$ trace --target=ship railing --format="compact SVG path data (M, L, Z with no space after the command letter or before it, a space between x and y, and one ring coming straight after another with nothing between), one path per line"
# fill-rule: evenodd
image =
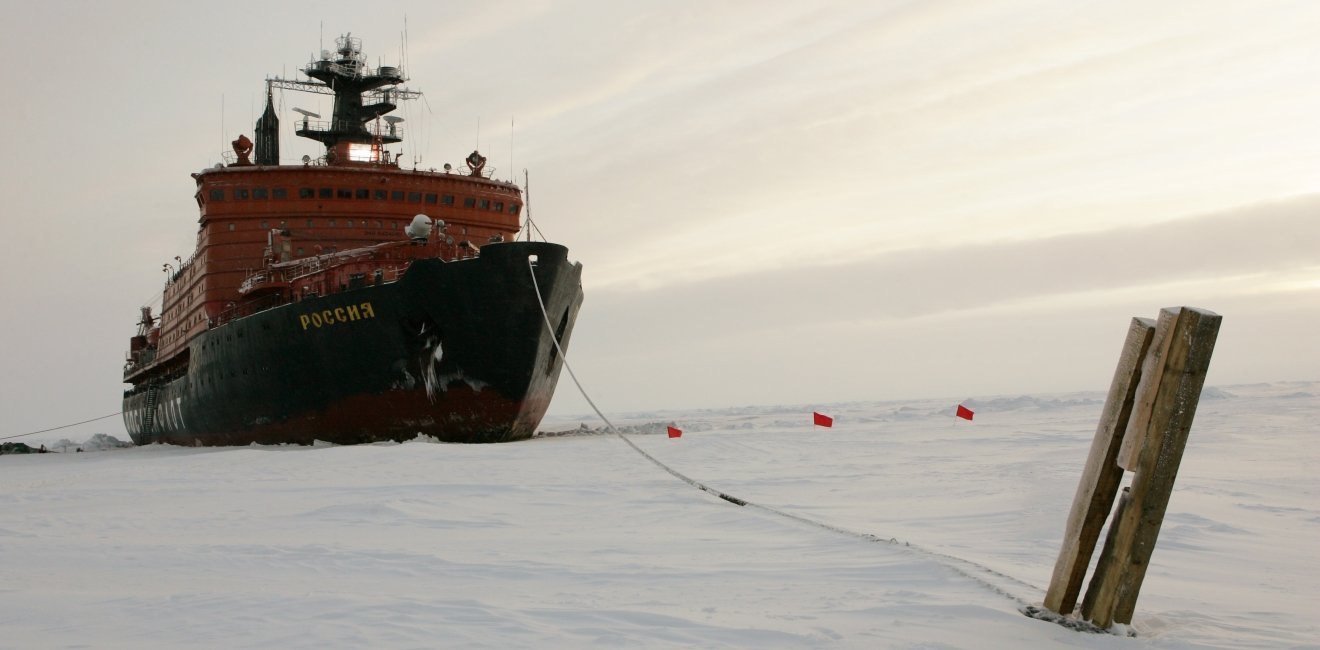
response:
M328 267L326 260L321 257L314 257L285 271L285 276L292 281L318 272Z
M305 119L296 123L296 132L300 134L305 133L324 133L349 131L356 128L352 123L348 122L335 123L334 121ZM372 121L363 125L370 135L382 138L386 137L403 138L405 129L402 125L397 123L391 124L386 121ZM233 152L224 152L232 159ZM226 160L227 164L233 160Z
M139 350L127 352L126 357L124 375L127 376L140 369L149 366L155 361L157 349L153 348L148 348Z
M287 303L283 296L276 294L271 294L261 298L233 304L208 321L208 328L218 327L236 319L248 316Z
M297 286L310 277L332 269L366 262L370 264L370 274L374 283L376 275L380 278L379 282L392 282L400 279L412 263L412 259L389 259L382 256L382 249L395 246L399 242L391 242L364 249L324 254L317 256L278 264L261 271L251 272L240 284L240 293L245 293L264 283L284 283ZM477 247L443 246L440 252L440 259L450 261L472 258L479 256Z
M477 174L472 174L470 170L462 170L456 169L451 172L444 172L447 173L460 174L464 176L476 176L482 178L493 180L501 180L494 177L497 167L491 166L482 168ZM434 172L436 171L433 167L429 171ZM502 181L505 182L511 183L514 181Z
M239 290L239 294L245 294L257 286L263 284L274 282L284 282L283 277L275 274L269 271L263 271L247 276L240 285Z
M166 284L168 285L177 281L180 276L184 274L194 262L196 257L196 251L195 253L185 260L179 261L178 266L167 280Z
M221 166L228 167L235 165L238 161L237 155L231 150L223 150L219 153ZM324 166L326 163L326 158L323 156L309 161L308 164L316 166ZM301 158L297 160L301 163ZM317 124L315 121L311 124Z
M313 120L305 119L300 122L296 123L296 132L300 133L305 132L327 132L333 129L330 121L322 120Z
M248 292L255 286L266 282L269 274L261 273L260 274L250 275L242 281L238 289L239 294L245 294Z
M302 285L301 291L297 291L298 280L315 275L314 273L292 280L295 290L293 296L294 302L338 292L360 288L369 285L378 285L396 282L404 276L413 260L404 260L378 264L368 268L362 268L362 274L352 274L347 284L334 285L322 280Z
M336 74L354 78L373 75L372 69L368 67L365 63L356 60L352 60L347 64L341 64L335 61L327 60L315 60L308 64L306 71L328 71Z
M138 394L152 389L175 380L187 374L187 363L167 371L155 377L149 381L144 381L135 385L124 391L124 396L126 397Z
M391 160L388 155L388 151L382 149L380 159L376 160L357 160L349 161L357 165L372 165L397 169L399 168L399 163L397 159ZM322 167L330 165L330 157L325 155L314 158L310 158L305 161L298 160L305 166L312 167Z
M400 78L404 78L402 70L397 66L382 66L374 68L369 65L365 56L360 51L355 49L352 57L347 59L347 63L341 63L340 60L318 59L310 61L304 69L304 73L319 72L327 72L352 78L360 78L380 75ZM371 91L377 94L381 91Z
M373 258L376 254L375 250L367 250L353 252L333 253L311 258L291 267L284 271L284 277L287 281L294 282L309 275L315 274L326 269Z
M405 130L402 124L395 123L393 124L375 122L367 123L367 129L373 136L382 137L393 137L402 138Z
M173 258L174 262L165 262L164 269L166 273L165 286L168 286L176 282L189 268L195 260L196 254L196 252L186 260L178 257Z

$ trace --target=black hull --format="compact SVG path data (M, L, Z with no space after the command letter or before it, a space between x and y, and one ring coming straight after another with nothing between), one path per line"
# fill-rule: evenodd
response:
M135 444L163 442L186 445L309 444L317 440L343 444L412 439L421 434L449 442L476 443L514 441L532 436L550 403L562 364L551 337L556 335L566 349L582 299L580 264L567 261L567 249L554 243L512 242L484 246L479 258L446 263L438 260L416 261L398 282L355 289L272 308L211 329L189 344L187 372L177 377L144 380L125 393L124 422ZM547 330L527 263L536 256L536 280L555 332Z

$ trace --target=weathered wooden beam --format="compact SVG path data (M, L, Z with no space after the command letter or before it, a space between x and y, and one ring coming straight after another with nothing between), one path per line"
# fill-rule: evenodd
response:
M1106 536L1105 547L1097 561L1095 572L1097 576L1105 574L1110 571L1110 567L1114 559L1113 554L1109 552L1116 544L1115 539L1118 531L1116 526L1111 526ZM1130 487L1123 489L1119 497L1118 502L1113 514L1113 520L1117 521L1122 518L1127 509L1130 502ZM1096 600L1099 596L1099 589L1091 588L1087 592L1081 608L1084 618L1089 619L1089 613L1095 611Z
M1116 515L1081 611L1083 616L1104 629L1114 623L1129 624L1162 523L1199 400L1222 318L1206 310L1183 307L1162 310L1143 370L1127 432L1127 453L1120 452L1120 462L1135 472L1123 511Z
M1116 461L1133 406L1144 360L1152 340L1156 323L1151 319L1133 318L1126 337L1067 522L1061 547L1044 603L1044 607L1060 614L1067 614L1073 611L1091 558L1121 482L1123 472Z

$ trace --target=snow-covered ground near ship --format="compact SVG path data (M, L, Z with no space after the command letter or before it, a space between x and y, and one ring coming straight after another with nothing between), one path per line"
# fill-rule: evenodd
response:
M1102 405L1101 393L992 398L964 402L977 413L972 423L952 417L956 399L637 413L613 417L637 446L679 472L728 494L830 527L724 501L678 480L611 435L591 435L595 419L553 419L542 430L568 433L503 445L393 444L350 447L148 448L0 457L0 647L423 648L735 647L740 648L1255 648L1320 647L1320 438L1320 382L1296 382L1206 389L1132 627L1136 637L1074 632L1018 613L1043 598L1070 505ZM831 429L810 427L812 409L836 417ZM675 440L662 433L670 422L686 431Z

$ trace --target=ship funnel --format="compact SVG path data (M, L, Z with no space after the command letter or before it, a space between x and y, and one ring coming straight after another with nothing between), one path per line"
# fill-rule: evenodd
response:
M430 236L432 229L432 223L429 217L423 214L418 214L413 219L411 223L405 228L405 232L411 239L418 240L424 240Z

